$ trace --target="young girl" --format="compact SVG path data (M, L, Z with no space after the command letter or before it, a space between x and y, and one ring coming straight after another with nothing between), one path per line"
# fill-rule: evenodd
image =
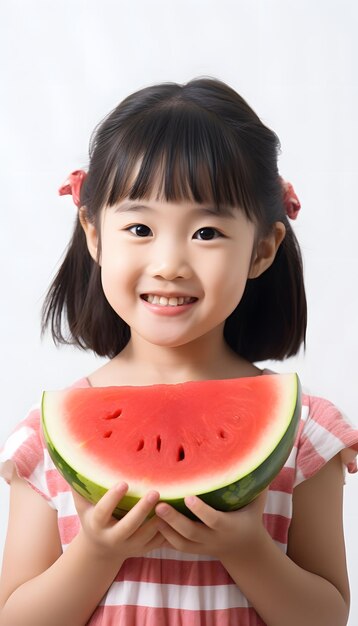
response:
M257 367L253 362L295 355L305 339L306 303L299 247L287 217L295 218L300 206L291 186L283 181L277 170L278 139L234 90L215 79L199 79L185 85L165 84L146 88L128 97L99 125L92 142L88 173L75 171L59 193L71 193L78 208L78 219L66 256L45 300L42 328L50 325L55 342L71 342L110 359L93 374L74 383L78 386L143 385L254 376L272 373ZM354 472L358 436L335 407L325 399L304 395L300 429L290 458L268 489L241 511L225 513L214 510L196 497L187 497L186 504L201 521L190 520L158 500L161 494L150 490L120 522L110 515L129 487L122 483L113 486L95 507L71 491L50 460L41 437L38 409L32 410L7 441L2 452L2 474L11 484L11 502L0 595L0 626L166 626L343 626L347 623L349 596L342 524L343 465Z

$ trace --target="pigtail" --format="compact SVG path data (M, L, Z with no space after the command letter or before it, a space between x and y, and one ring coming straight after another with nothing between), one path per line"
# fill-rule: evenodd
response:
M70 338L69 331L76 317L76 311L80 311L81 307L80 303L84 301L91 272L90 263L90 256L88 252L84 233L78 218L77 218L72 238L69 244L63 261L47 292L42 309L42 335L49 325L56 346L60 343L73 343ZM63 325L63 317L66 310L69 317L66 330Z
M270 359L281 360L294 355L298 352L302 343L305 345L307 318L307 306L303 276L303 263L299 245L295 235L289 223L285 219L286 235L278 250L274 261L270 267L257 278L248 280L245 291L239 305L226 321L224 332L225 339L232 349L243 357L252 362L256 362Z
M122 349L129 339L129 328L116 314L108 303L103 292L99 266L91 257L88 251L84 232L78 218L77 219L72 238L67 249L64 259L57 274L52 282L45 298L42 310L42 336L49 326L55 344L65 344L76 345L84 349L90 349L100 356L114 356Z

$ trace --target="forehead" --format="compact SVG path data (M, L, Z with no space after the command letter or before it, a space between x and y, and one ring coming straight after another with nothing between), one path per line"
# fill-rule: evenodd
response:
M237 208L224 206L219 209L211 203L207 203L199 204L191 201L169 202L164 199L157 196L147 199L149 200L141 199L133 200L127 198L113 205L114 213L120 214L145 212L154 213L162 208L166 205L174 205L177 207L181 207L185 206L190 213L195 216L218 216L230 219L234 219L237 214Z

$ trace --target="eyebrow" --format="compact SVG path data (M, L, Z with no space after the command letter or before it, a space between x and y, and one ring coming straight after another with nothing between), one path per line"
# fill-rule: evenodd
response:
M233 209L226 207L222 207L219 211L217 208L209 206L198 206L193 208L193 212L204 215L216 216L230 218L234 217ZM124 202L115 208L115 213L124 213L128 211L134 212L143 210L150 211L156 211L152 206L128 202Z

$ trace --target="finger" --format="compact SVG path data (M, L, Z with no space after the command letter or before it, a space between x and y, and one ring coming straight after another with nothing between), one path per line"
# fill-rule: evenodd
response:
M156 491L153 490L144 495L136 504L116 525L120 534L124 533L129 538L144 522L159 500L160 494Z
M76 491L73 488L71 489L75 506L79 516L83 515L86 511L92 507L93 507L93 504L86 499Z
M144 553L150 552L150 551L158 549L162 547L166 544L168 548L169 547L170 547L167 543L165 538L161 533L157 531L155 535L145 544L143 552Z
M250 503L243 507L242 511L255 512L258 516L263 515L268 493L269 489L268 486L253 499Z
M112 517L114 510L127 491L129 486L124 482L120 482L109 489L102 497L97 503L94 508L93 515L93 519L95 523L101 526L106 526L110 521Z
M209 528L213 529L217 529L220 524L222 520L222 512L215 509L196 496L189 496L184 499L185 503L189 510L195 514L195 516Z
M135 540L142 545L146 546L152 542L156 537L156 541L160 540L160 544L164 541L164 537L160 534L159 527L160 520L155 516L144 522L144 524L138 528L135 534Z
M202 541L203 533L205 530L200 522L196 522L187 518L187 517L177 511L172 507L166 503L163 502L158 504L155 510L158 517L165 521L168 525L176 531L182 536L192 541Z
M193 541L185 537L169 525L162 520L159 525L159 529L165 541L163 545L182 552L200 553L204 552L203 548L201 543L197 541Z
M159 532L158 527L158 519L156 516L152 516L152 517L145 519L141 525L132 533L132 539L135 539L136 542L144 545L151 541ZM123 530L123 524L122 526L122 532Z

